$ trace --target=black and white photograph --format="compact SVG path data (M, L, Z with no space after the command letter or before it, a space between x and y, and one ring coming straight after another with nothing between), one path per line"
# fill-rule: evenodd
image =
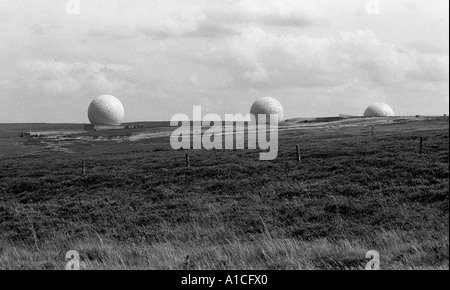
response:
M0 0L0 270L76 271L103 270L143 270L172 276L167 287L277 286L276 272L300 277L296 270L449 270L449 0Z

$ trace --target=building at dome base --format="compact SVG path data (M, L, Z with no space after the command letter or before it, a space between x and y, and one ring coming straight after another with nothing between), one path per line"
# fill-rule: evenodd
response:
M87 131L100 131L115 130L126 129L126 126L122 125L114 126L98 125L86 124L88 125L84 125L84 130Z
M384 103L374 103L367 108L364 113L364 117L391 117L395 116L394 112L391 107Z

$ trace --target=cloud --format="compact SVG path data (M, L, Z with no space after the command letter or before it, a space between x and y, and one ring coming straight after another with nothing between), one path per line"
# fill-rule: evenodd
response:
M449 82L449 55L436 55L415 53L411 55L411 58L417 66L416 70L411 71L409 76L420 81L435 82Z
M215 38L239 34L239 25L258 24L271 26L302 27L325 24L326 21L323 14L306 1L300 0L241 0L227 2L225 7L218 8L217 6L209 7L205 5L193 11L173 11L168 15L162 15L151 19L132 16L136 14L140 15L150 7L145 6L131 7L122 12L122 17L112 25L107 24L103 26L92 28L87 34L93 38L104 37L115 39L120 39L136 37L142 35L156 39L177 38Z
M403 44L403 46L410 49L414 49L421 53L429 54L442 55L447 55L449 50L448 42L446 43L436 43L423 40L417 40L415 41L414 41Z
M235 77L236 82L242 85L258 88L320 87L335 86L358 80L381 86L400 84L408 81L441 82L448 81L448 56L443 56L421 53L412 49L407 51L396 45L380 41L375 34L370 31L345 32L333 37L325 37L319 38L295 35L279 35L265 31L256 27L251 27L243 31L241 35L232 38L223 46L198 55L198 60L206 65L210 64L217 67L223 67L231 75Z
M169 16L149 21L143 21L142 23L105 25L93 28L88 32L88 36L95 38L122 39L127 39L142 36L155 39L182 38L205 38L220 37L234 34L236 33L231 26L226 23L216 21L202 11L190 14L180 13L175 13Z
M412 10L417 9L418 7L417 3L416 3L413 1L406 1L404 4L405 7Z
M56 25L43 26L38 24L37 24L30 27L30 31L32 34L39 35L43 35L51 33L54 33L59 27Z
M140 29L140 30L144 35L155 38L181 38L179 37L188 38L205 38L220 37L235 34L235 32L231 27L224 23L219 23L202 13L190 18L182 17L178 16L178 17L173 16L160 21L156 24L146 26Z
M85 114L86 107L95 95L110 93L119 97L134 120L169 119L172 114L191 110L193 104L210 104L211 111L246 113L254 100L262 96L274 96L285 105L288 115L293 117L306 114L311 116L358 112L364 109L368 103L380 100L389 103L397 111L402 108L404 113L448 113L448 22L448 2L437 0L424 4L415 0L420 9L407 10L404 6L405 0L398 3L383 2L381 15L357 17L353 14L355 7L360 7L364 13L365 2L352 1L343 4L338 1L256 0L166 0L162 1L122 0L107 0L83 1L80 15L67 15L65 9L66 1L6 1L0 10L0 61L2 65L0 72L0 121L86 121Z
M297 26L301 27L319 24L323 23L324 19L324 15L312 5L309 2L300 0L242 0L235 4L231 13L239 22L254 22L277 26Z
M139 36L139 32L135 29L125 26L101 26L92 29L88 32L88 36L94 38L120 39L126 39L133 38Z
M132 70L128 66L113 64L101 64L93 62L87 63L69 63L51 60L47 61L37 60L39 61L23 62L21 66L23 70L23 75L19 77L25 83L25 87L30 91L39 93L48 96L78 95L82 92L112 92L124 89L127 84L125 76Z

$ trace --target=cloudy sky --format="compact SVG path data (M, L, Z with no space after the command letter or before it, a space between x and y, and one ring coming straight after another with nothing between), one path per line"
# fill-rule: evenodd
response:
M205 114L247 113L254 100L267 96L276 98L284 105L286 118L361 114L369 104L379 101L388 103L398 115L443 114L449 112L449 0L379 0L379 11L375 2L366 9L368 0L321 0L315 1L283 0L80 0L79 14L66 13L69 0L0 0L0 122L87 122L87 107L93 98L102 94L112 94L121 100L126 110L125 121L168 120L176 113L192 114L192 105L201 105Z

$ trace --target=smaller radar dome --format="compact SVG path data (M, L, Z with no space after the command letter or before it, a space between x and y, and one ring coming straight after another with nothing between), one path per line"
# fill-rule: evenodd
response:
M394 112L391 107L384 103L374 103L367 108L364 113L364 117L391 117L395 116Z
M124 108L122 104L118 99L113 96L109 95L103 95L94 99L91 103L88 109L88 117L92 125L115 126L119 125L123 122L124 116Z

